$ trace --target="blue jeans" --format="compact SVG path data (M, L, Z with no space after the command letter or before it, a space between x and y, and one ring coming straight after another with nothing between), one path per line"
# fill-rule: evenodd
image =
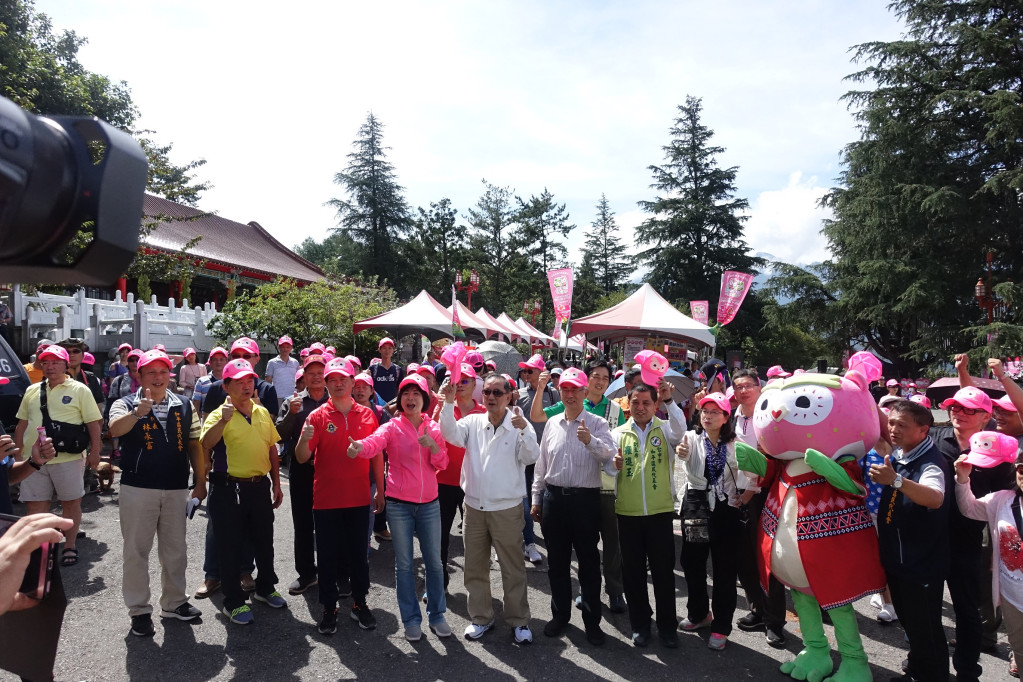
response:
M396 593L402 622L405 627L422 624L422 615L415 587L413 536L418 536L426 571L427 613L430 625L443 621L446 608L446 597L443 582L443 568L440 557L440 508L438 500L422 504L406 503L389 497L386 508L387 520L392 536L392 542L395 559Z

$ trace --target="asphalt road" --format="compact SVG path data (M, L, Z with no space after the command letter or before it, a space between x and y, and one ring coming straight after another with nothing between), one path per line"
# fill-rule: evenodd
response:
M680 633L681 645L676 651L662 648L656 638L646 650L631 646L628 616L604 611L608 643L600 649L587 644L577 612L566 637L555 639L543 637L542 628L551 615L546 567L527 564L534 643L522 646L513 643L510 628L501 621L499 603L497 626L476 643L460 637L468 622L465 592L461 577L461 535L452 537L451 550L453 564L446 614L455 636L442 641L427 630L418 644L405 641L394 594L393 552L388 542L372 542L370 605L379 621L376 631L362 631L346 616L351 600L342 600L338 634L325 638L314 629L321 612L315 588L300 597L288 597L288 608L277 611L258 603L254 606L255 624L245 627L232 625L216 612L222 599L192 601L205 615L193 623L155 619L155 638L139 638L129 634L129 619L121 597L121 541L116 494L86 496L79 565L62 570L69 600L55 670L57 680L335 680L339 679L503 681L525 680L785 680L776 667L801 649L797 622L787 623L788 640L784 649L769 648L762 632L746 633L735 628L723 653L706 648L707 630L699 634ZM896 625L880 625L875 619L876 612L865 598L856 604L863 638L877 681L900 673L900 663L905 656L904 632ZM292 527L287 490L275 524L276 565L281 593L296 576L292 565ZM204 506L188 524L188 583L190 592L202 582L203 535L207 523ZM1002 635L997 656L983 654L984 680L1008 680L1008 647ZM154 547L151 563L151 583L158 613L159 568ZM685 584L680 570L676 569L679 615L685 615ZM502 597L499 568L495 562L492 571L495 600ZM945 622L950 638L952 609L946 593ZM746 612L741 589L736 619ZM0 680L18 679L0 671ZM422 564L418 584L422 593Z

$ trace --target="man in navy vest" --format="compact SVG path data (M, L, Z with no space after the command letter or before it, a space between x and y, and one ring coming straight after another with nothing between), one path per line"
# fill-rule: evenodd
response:
M113 402L110 411L110 434L121 439L122 467L119 512L123 543L123 596L131 617L131 634L144 637L154 635L149 583L149 560L154 538L158 538L162 573L161 616L190 622L202 613L188 603L186 592L187 555L185 537L186 510L189 503L188 484L194 468L196 484L190 497L200 501L206 497L205 462L199 443L200 425L190 402L167 390L173 363L163 351L150 350L139 361L140 391Z

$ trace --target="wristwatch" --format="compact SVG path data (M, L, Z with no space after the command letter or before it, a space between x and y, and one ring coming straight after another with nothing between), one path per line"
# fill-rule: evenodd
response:
M892 484L892 487L897 490L901 489L903 482L903 478L901 474L897 474Z
M36 463L32 457L30 456L27 461L28 461L30 466L31 466L37 470L41 470L42 466L42 465Z

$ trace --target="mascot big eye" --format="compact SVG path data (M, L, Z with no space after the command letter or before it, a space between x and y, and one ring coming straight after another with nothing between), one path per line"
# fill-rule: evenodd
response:
M820 609L827 610L833 623L842 663L830 680L841 682L870 682L872 676L861 641L852 603L861 597L881 591L887 582L880 562L877 538L865 500L865 490L859 461L876 442L880 433L880 419L865 376L854 368L844 376L804 373L768 382L756 406L753 422L759 445L771 458L748 446L737 442L736 453L739 468L762 477L761 487L769 490L758 532L759 565L762 585L766 591L769 573L791 588L805 647L793 660L782 664L781 671L797 680L822 680L834 670Z

